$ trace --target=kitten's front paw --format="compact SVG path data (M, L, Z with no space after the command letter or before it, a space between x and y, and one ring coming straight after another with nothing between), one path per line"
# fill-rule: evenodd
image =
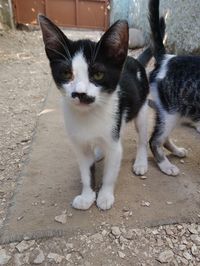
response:
M169 162L168 160L164 160L164 161L158 164L159 167L161 171L168 175L176 176L178 175L180 171L179 171L178 167L177 167Z
M91 207L91 206L94 202L96 198L96 193L94 192L89 193L91 194L84 194L84 195L82 194L75 197L73 201L72 206L77 209L86 210Z
M185 148L177 148L176 152L173 154L176 155L178 157L182 158L187 156L188 152Z
M138 161L140 162L135 162L133 166L133 172L137 175L143 175L147 172L148 168L148 164L147 161Z
M101 190L100 189L97 199L97 205L100 209L105 210L110 209L112 206L114 202L114 197L113 193Z

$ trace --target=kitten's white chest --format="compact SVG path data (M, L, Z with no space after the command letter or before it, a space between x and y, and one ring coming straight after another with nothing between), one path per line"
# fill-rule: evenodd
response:
M75 110L63 100L63 107L65 124L69 137L75 141L81 144L86 143L94 144L103 142L105 143L110 141L112 137L113 128L114 128L116 121L115 122L116 116L116 107L117 109L116 101L111 101L108 105L100 107L95 107L90 111L83 112Z

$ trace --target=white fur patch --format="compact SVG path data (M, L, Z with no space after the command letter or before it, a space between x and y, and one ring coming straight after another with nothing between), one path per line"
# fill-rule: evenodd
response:
M165 76L167 72L168 68L168 64L171 59L177 55L167 55L169 54L165 55L165 58L162 62L162 66L161 64L160 70L157 75L156 78L157 79L163 79Z
M161 104L159 94L158 96L157 83L155 82L151 83L150 84L150 90L151 88L150 93L152 95L152 99L155 101L158 106Z
M161 138L162 138L166 139L170 134L174 128L175 128L178 123L180 123L180 114L176 113L177 114L170 114L167 112L163 110L163 115L166 117L164 118L165 124L164 131L162 135L161 134Z
M137 78L140 82L141 80L141 73L138 69L136 76L137 74Z
M114 124L114 118L116 114L116 111L118 107L118 98L117 91L110 95L101 95L98 102L97 101L94 105L84 112L80 109L73 108L67 101L66 97L63 97L62 100L64 114L64 118L67 131L70 137L76 142L90 144L93 150L97 145L103 152L108 143L112 141L112 131Z
M72 60L72 64L73 80L68 83L64 84L63 85L64 91L63 95L67 97L70 102L75 104L77 106L79 102L77 99L73 99L71 96L72 92L82 93L86 93L89 96L95 97L97 102L100 92L101 88L97 86L89 81L88 66L88 65L82 51L79 51L74 57ZM91 106L93 105L92 103Z
M163 121L165 121L162 131L162 134L158 136L157 141L159 140L159 142L163 145L166 140L170 134L177 124L178 123L180 122L180 115L178 114L170 114L163 110L162 111L162 115L164 116ZM164 155L163 151L160 146L160 153ZM166 157L165 155L165 159L168 160Z

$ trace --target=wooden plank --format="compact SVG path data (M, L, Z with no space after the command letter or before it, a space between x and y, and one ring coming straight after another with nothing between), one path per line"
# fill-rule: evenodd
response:
M31 0L27 1L21 0L13 0L15 19L17 24L37 24L37 17L38 13L44 13L45 8L44 7L44 0Z
M75 0L75 4L76 8L75 6L76 10L76 21L75 25L78 26L79 24L79 0Z
M58 26L71 27L83 28L98 29L105 30L108 25L108 15L107 6L109 2L108 0L30 0L26 1L22 0L12 0L15 19L16 23L25 24L37 24L37 17L38 13L42 13L46 15L55 22Z
M75 0L46 0L46 15L58 25L61 26L71 27L75 27L76 25L76 11Z

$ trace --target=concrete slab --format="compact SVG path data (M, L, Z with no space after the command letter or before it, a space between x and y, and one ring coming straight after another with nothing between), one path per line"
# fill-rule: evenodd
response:
M81 191L80 175L76 160L65 133L61 111L59 107L59 92L53 87L50 91L48 99L43 113L40 117L29 160L18 183L18 188L12 202L6 222L1 231L1 242L6 242L20 240L25 236L32 238L61 235L65 234L69 236L73 235L78 230L86 232L91 232L103 222L111 224L126 224L127 226L136 227L153 226L163 224L189 221L194 222L199 221L200 207L200 166L199 135L193 129L182 127L178 128L174 133L174 137L179 145L183 146L189 150L189 155L182 164L179 159L171 156L171 160L181 168L181 174L177 177L170 177L161 173L154 162L151 154L149 151L149 170L147 174L147 179L143 180L133 174L131 170L132 166L132 162L135 157L136 147L136 136L134 125L130 124L127 128L123 138L124 155L121 169L116 188L116 201L112 209L104 212L97 209L95 205L89 210L85 211L80 211L72 209L70 204L73 199ZM67 215L67 221L64 225L59 223L54 220L55 216L62 214L63 210ZM97 176L101 176L102 164L98 164L96 172ZM124 207L132 212L128 217L124 217ZM148 201L151 205L148 207L142 206L142 201Z

